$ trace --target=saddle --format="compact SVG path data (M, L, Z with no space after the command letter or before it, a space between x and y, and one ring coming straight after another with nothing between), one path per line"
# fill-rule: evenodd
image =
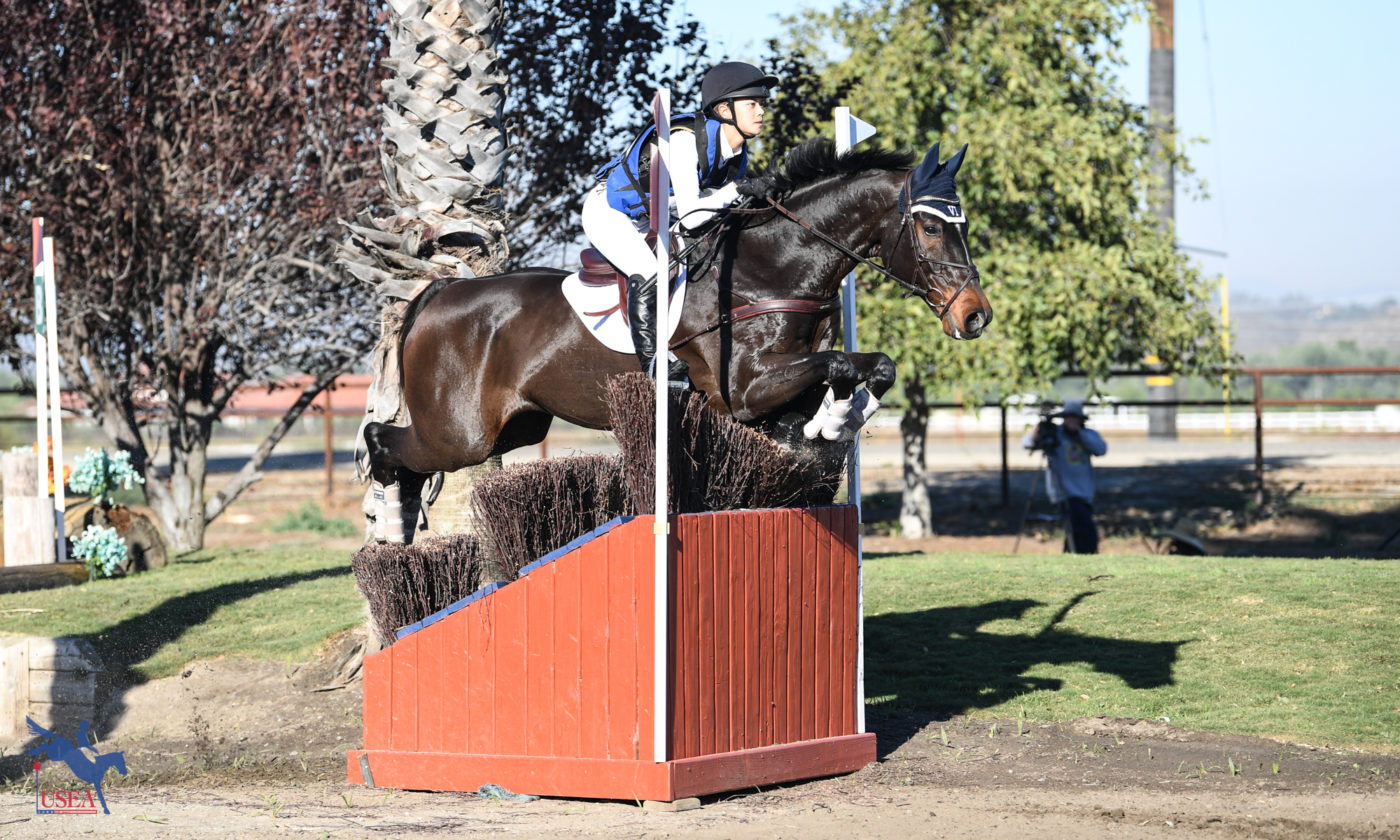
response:
M583 313L589 316L605 316L619 310L624 322L627 323L628 277L617 269L595 248L585 248L580 254L581 268L578 279L582 285L593 288L617 287L618 305L604 310ZM656 245L656 232L649 232L646 237L646 244L654 250ZM681 267L673 260L670 265L670 279L674 281ZM677 244L679 238L673 235L671 241L673 246ZM674 284L671 284L672 292L670 299L674 299Z

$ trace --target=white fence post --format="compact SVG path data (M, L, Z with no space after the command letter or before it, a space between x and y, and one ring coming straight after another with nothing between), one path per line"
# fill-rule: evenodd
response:
M848 501L857 507L858 534L857 539L858 586L857 602L858 624L858 639L855 707L858 733L865 733L865 696L863 678L864 639L863 626L863 538L859 531L863 524L863 518L860 476L860 440L858 432L848 457L847 488ZM835 109L834 120L836 152L843 155L858 143L876 134L875 127L851 115L848 107L840 106ZM847 275L842 284L843 330L843 346L846 353L857 351L855 296L855 275L853 270Z
M669 562L668 472L669 342L669 220L670 100L669 89L661 88L654 96L652 107L657 135L657 152L652 164L653 180L651 219L657 235L656 316L656 351L653 363L655 389L655 510L654 527L655 540L654 701L654 762L667 762L668 686Z
M67 562L64 515L66 506L66 498L63 476L63 463L64 453L62 427L61 385L59 377L59 357L57 341L56 270L53 241L51 237L43 237L45 276L45 319L47 342L48 374L52 452L52 460L54 475L53 505L57 563Z

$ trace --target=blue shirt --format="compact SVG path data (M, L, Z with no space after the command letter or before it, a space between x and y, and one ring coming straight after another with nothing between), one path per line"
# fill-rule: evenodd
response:
M1052 503L1059 503L1067 497L1079 498L1089 502L1093 501L1095 489L1091 456L1103 456L1107 450L1106 443L1099 433L1086 427L1081 430L1077 437L1067 434L1062 426L1057 424L1054 428L1059 444L1052 452L1047 452L1046 465L1047 492ZM1022 446L1026 449L1033 449L1036 428L1032 427L1022 438Z

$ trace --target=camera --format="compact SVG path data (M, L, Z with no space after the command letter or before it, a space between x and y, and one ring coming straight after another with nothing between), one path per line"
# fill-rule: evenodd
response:
M1052 402L1047 401L1041 404L1033 449L1042 451L1048 454L1053 453L1059 445L1059 436L1053 419L1058 407Z

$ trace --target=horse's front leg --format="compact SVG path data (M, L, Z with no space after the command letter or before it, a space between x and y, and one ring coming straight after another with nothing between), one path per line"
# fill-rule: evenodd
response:
M848 440L854 438L880 406L880 399L895 382L896 370L893 361L885 353L850 353L851 360L859 372L861 381L866 382L866 388L854 394L848 410L842 412L845 424L839 429L828 430L826 423L820 430L824 437L831 439ZM816 437L814 433L806 435L809 439Z
M849 400L860 379L860 373L847 354L834 350L812 353L764 353L743 361L735 367L728 392L727 407L734 419L743 423L749 423L771 414L797 401L822 384L828 384L836 399Z

